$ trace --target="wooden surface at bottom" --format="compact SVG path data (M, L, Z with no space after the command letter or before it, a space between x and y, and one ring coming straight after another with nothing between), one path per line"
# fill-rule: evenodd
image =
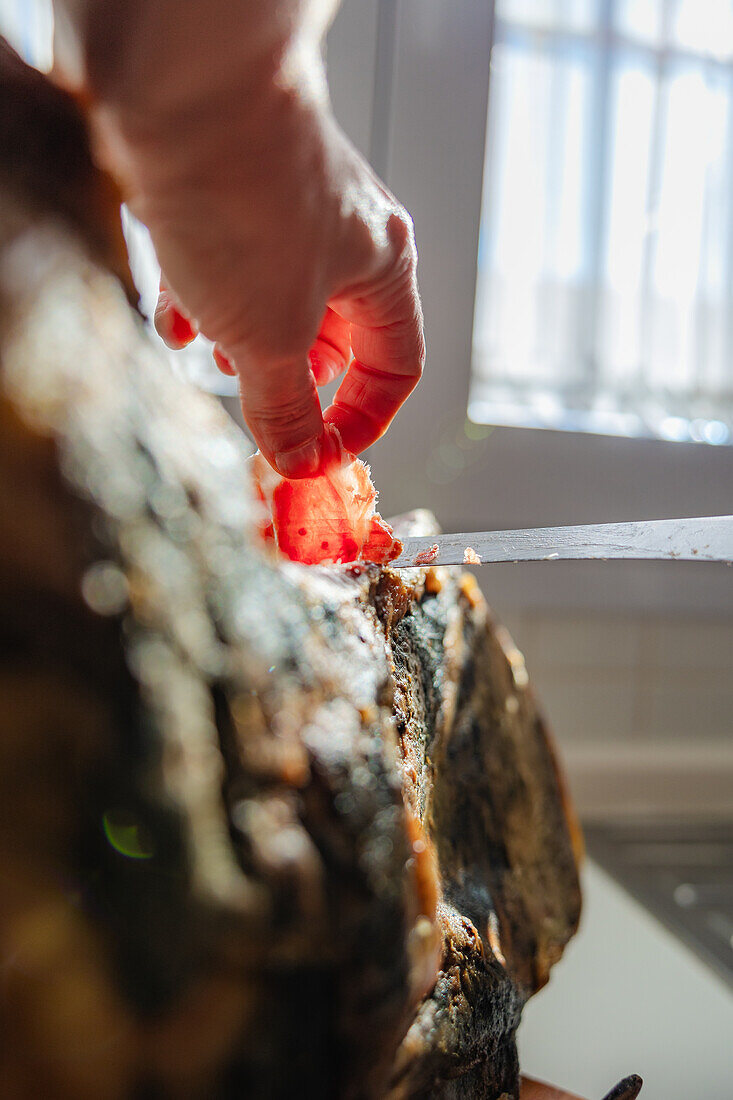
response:
M520 1100L581 1100L577 1095L536 1080L525 1077L522 1077L521 1082L522 1083Z
M520 1100L582 1100L579 1096L531 1078L521 1077L521 1095ZM624 1078L606 1095L605 1100L636 1100L643 1083L641 1078L635 1073Z

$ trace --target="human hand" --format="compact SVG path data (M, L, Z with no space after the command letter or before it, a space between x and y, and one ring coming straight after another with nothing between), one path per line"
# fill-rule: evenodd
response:
M171 347L182 347L200 331L216 342L215 357L221 369L238 376L244 418L266 459L286 477L308 476L322 466L328 446L316 387L347 371L325 420L337 427L347 450L358 453L382 435L420 377L424 358L422 319L416 281L416 252L410 219L341 132L329 107L318 41L324 24L316 19L312 4L190 3L183 9L172 0L158 0L148 8L170 10L177 34L157 37L155 60L148 62L144 40L157 31L150 23L131 34L112 78L101 63L89 67L100 147L123 185L131 210L149 226L166 282L156 312L156 328ZM247 30L239 50L230 42L237 28L237 11ZM257 9L268 8L280 18L275 29ZM184 72L189 55L201 53L192 65ZM195 10L203 9L197 38Z

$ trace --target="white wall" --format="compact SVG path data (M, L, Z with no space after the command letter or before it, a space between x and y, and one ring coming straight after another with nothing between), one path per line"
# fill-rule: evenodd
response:
M549 985L527 1005L519 1033L520 1060L524 1071L589 1098L600 1097L625 1074L638 1073L644 1078L642 1100L730 1100L733 1090L733 997L722 982L596 866L589 863L584 874L585 908L579 933L568 947L563 961L553 970Z
M648 814L651 810L671 816L733 814L733 622L685 615L629 614L527 609L505 613L506 623L524 654L530 678L554 731L579 812L586 819Z

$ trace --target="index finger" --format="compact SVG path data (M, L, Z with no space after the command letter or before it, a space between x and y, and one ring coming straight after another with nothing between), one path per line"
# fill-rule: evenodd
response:
M424 366L425 350L422 313L416 279L416 255L409 228L402 226L406 235L394 264L380 279L330 303L335 312L351 322L351 345L354 358L324 418L338 429L346 449L358 454L384 434L398 410L418 383Z
M154 315L154 323L156 330L167 346L173 350L179 350L190 344L197 334L197 328L195 324L182 310L162 277L160 278L159 295Z

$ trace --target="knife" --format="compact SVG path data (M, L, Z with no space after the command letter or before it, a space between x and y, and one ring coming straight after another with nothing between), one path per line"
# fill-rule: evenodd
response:
M568 559L665 559L733 563L733 515L716 517L641 521L588 525L404 537L402 553L390 564L392 568L408 568L425 565L437 566L530 561L550 561Z

